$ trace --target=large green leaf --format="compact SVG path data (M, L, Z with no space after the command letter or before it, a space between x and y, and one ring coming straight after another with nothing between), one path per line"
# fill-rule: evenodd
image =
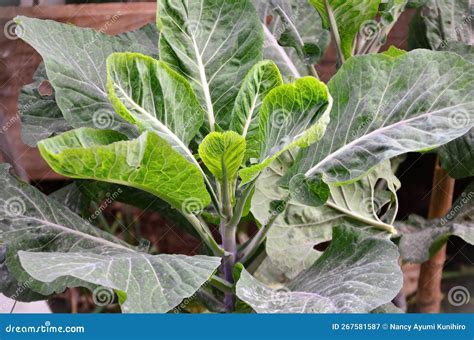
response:
M314 71L309 68L319 60L329 44L329 32L323 29L321 18L313 6L311 6L307 0L295 0L291 1L279 0L253 0L262 22L266 25L264 29L265 34L264 57L275 61L285 78L298 78L302 75L312 75Z
M148 26L143 30L113 37L89 28L79 28L72 25L59 23L52 21L29 18L20 16L15 19L16 23L21 27L21 38L36 49L43 58L46 68L48 78L55 90L55 99L67 123L73 127L91 127L109 129L117 129L131 135L136 135L135 128L115 114L106 94L106 66L105 61L108 55L114 52L131 51L152 55L157 55L157 43L158 35Z
M326 127L329 122L329 115L332 105L332 99L325 84L312 77L304 77L291 84L282 85L272 90L264 99L260 110L258 143L260 151L258 163L240 171L243 182L247 182L251 180L274 160L285 151L295 147L305 148L323 137Z
M122 312L166 312L178 305L181 300L194 294L208 279L220 264L220 258L203 256L161 255L152 256L138 251L116 238L92 226L72 212L25 183L20 182L8 174L8 165L0 165L0 181L2 189L0 196L0 242L8 246L7 267L20 282L28 282L28 287L45 295L63 291L66 287L83 286L91 288L98 286L118 291L127 298L122 304ZM99 295L100 287L95 292Z
M330 185L330 196L327 202L321 207L315 207L306 205L293 198L287 202L285 211L276 219L267 235L266 251L273 265L288 278L292 278L308 267L323 253L313 248L319 244L331 240L333 227L343 224L363 228L372 225L389 229L394 220L397 210L396 190L401 186L398 179L393 175L389 161L385 161L371 171L359 181L341 186ZM256 188L252 201L251 211L256 220L263 225L269 220L272 214L271 202L288 200L290 194L288 190L278 186L282 178L289 170L291 154L286 154L276 160L261 174L256 183ZM387 189L380 187L379 181L386 181Z
M341 48L345 58L347 59L351 57L353 48L354 40L359 31L364 28L363 26L368 23L373 24L373 21L378 11L381 0L308 0L317 10L320 14L325 28L329 28L330 24L329 15L325 3L327 1L333 13L340 37L341 41Z
M255 10L250 0L159 0L158 5L157 22L162 34L160 41L160 57L180 71L190 80L203 106L207 111L210 131L214 130L215 122L224 128L228 127L233 104L240 88L243 79L252 66L262 58L263 35L261 25Z
M190 161L194 162L194 158L187 146L200 129L204 119L204 113L191 87L186 79L168 67L165 63L146 56L134 53L113 53L107 60L107 69L108 79L107 90L111 101L117 113L130 122L137 125L143 130L152 131L165 140L178 152Z
M354 180L364 175L370 169L384 160L409 152L433 149L467 133L474 126L474 102L471 98L474 94L474 65L454 53L417 50L395 58L385 55L358 56L347 61L328 85L330 93L334 94L334 105L331 114L331 122L322 141L303 151L296 172L303 173L310 178L323 175L324 181L342 183ZM466 118L458 125L458 116Z
M262 61L254 66L249 72L244 80L241 88L235 102L231 120L230 129L237 132L245 138L247 142L247 151L248 157L258 157L258 139L259 117L260 110L263 100L272 89L284 83L277 66L271 61Z
M41 154L52 168L57 172L67 177L82 179L91 179L130 186L149 192L163 199L176 208L187 211L189 206L193 206L197 210L203 209L211 202L205 186L200 170L172 148L167 142L151 132L145 132L139 138L129 141L125 140L125 136L113 131L97 130L86 128L80 128L43 141L38 144Z
M399 243L400 254L403 259L409 262L422 263L426 261L432 256L437 253L440 249L447 241L450 236L456 236L460 237L468 243L474 245L474 183L471 183L453 205L451 209L446 216L440 219L427 220L419 216L413 215L406 221L399 223L397 227L402 236Z
M235 178L244 158L246 146L246 143L244 138L235 132L231 131L227 131L223 133L217 132L210 132L199 146L199 154L205 165L218 180L222 180L224 178L230 182Z
M244 270L241 275L236 288L237 296L252 307L257 313L367 313L382 305L391 301L399 291L402 285L402 275L398 262L398 254L397 247L388 240L377 237L373 237L358 229L349 227L338 227L333 230L334 238L330 246L320 258L307 270L303 272L284 287L277 290L271 289L262 284Z

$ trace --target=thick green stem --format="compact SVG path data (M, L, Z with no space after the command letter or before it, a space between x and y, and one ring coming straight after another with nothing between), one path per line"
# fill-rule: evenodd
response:
M182 212L183 215L194 228L201 238L205 243L212 251L214 255L219 256L223 256L225 253L223 249L218 245L204 221L199 219L199 218L192 214Z
M328 15L330 27L331 34L333 38L333 40L336 46L336 50L338 59L338 63L337 68L341 67L345 60L344 54L342 50L342 45L341 40L336 21L333 11L330 5L328 0L325 0L325 5L326 11Z

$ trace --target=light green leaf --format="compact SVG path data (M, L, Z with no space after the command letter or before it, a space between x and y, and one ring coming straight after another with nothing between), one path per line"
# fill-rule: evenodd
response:
M291 84L282 85L272 90L264 99L260 110L259 127L259 146L260 152L258 164L242 169L240 175L244 183L252 180L261 171L286 150L296 147L305 148L320 139L324 135L329 119L329 115L332 105L332 99L325 84L312 77L304 77Z
M373 167L383 161L408 152L429 150L448 142L467 133L474 126L474 65L452 53L417 50L395 58L382 55L374 55L354 57L347 61L328 85L330 92L334 94L334 107L331 113L331 122L323 139L308 149L302 151L295 173L304 173L309 178L323 175L323 179L328 183L344 183L358 179ZM458 123L458 116L463 117L462 123Z
M307 205L292 197L288 201L285 211L280 214L267 234L266 247L266 252L273 265L288 278L292 278L302 271L308 268L317 259L321 256L322 252L313 248L317 245L331 240L333 227L343 224L366 229L370 225L375 225L379 228L390 228L397 212L398 205L396 193L400 186L398 179L393 175L389 161L385 161L371 171L359 181L341 186L330 185L330 196L328 200L323 206L317 207ZM252 199L251 212L258 222L263 225L271 218L271 202L286 200L290 194L288 190L278 186L282 178L288 171L292 163L291 154L286 153L275 161L261 174L256 183L256 190ZM377 188L377 183L383 180L388 184Z
M354 40L360 29L369 22L374 23L374 18L376 17L381 0L366 0L362 1L358 0L308 0L314 6L321 16L324 27L329 29L329 19L328 12L325 5L325 1L327 1L334 15L341 41L341 48L346 59L350 58L352 54Z
M185 75L190 81L203 106L207 109L209 128L213 132L216 123L224 129L228 127L233 104L240 88L242 81L252 66L262 58L263 36L261 25L255 10L250 0L159 0L158 4L157 23L162 35L160 42L160 57Z
M287 284L285 288L274 290L267 287L258 281L244 270L241 275L236 288L237 296L252 307L258 313L367 313L382 305L391 301L399 291L402 285L402 275L398 262L398 254L397 247L389 240L373 237L355 228L347 227L338 227L333 230L334 238L331 244L324 254L307 270L303 272Z
M0 194L0 242L8 246L7 267L19 281L28 283L28 287L45 295L62 292L66 287L84 286L93 289L114 289L126 294L126 299L122 306L122 312L145 312L164 313L175 307L185 298L194 294L208 279L220 264L220 258L204 256L162 255L155 256L140 252L111 235L104 232L81 219L77 215L32 187L13 178L8 172L9 165L0 165L0 184L3 189Z
M235 102L231 120L230 129L237 132L245 138L247 142L247 157L258 157L258 139L259 117L260 110L263 100L272 89L284 83L277 67L272 61L262 61L254 66L249 72L244 80L241 88Z
M125 136L113 131L98 130L83 128L67 132L59 136L41 141L38 145L42 156L57 173L73 178L82 179L91 179L134 187L146 191L159 197L178 209L186 210L188 206L194 206L197 210L205 208L210 202L210 198L205 186L202 175L199 169L174 150L167 142L151 132L145 132L139 138L129 141L125 140ZM195 204L188 204L191 200Z
M199 147L199 154L204 163L211 173L219 180L221 180L225 177L229 182L235 178L244 158L246 147L246 143L244 138L235 132L231 131L227 131L223 133L217 132L213 132L207 135Z
M143 130L154 132L169 143L174 149L190 161L194 163L194 158L187 146L199 130L203 122L205 113L198 102L192 89L186 79L168 67L165 63L146 56L134 53L113 53L107 60L107 72L108 76L107 89L110 99L117 113L130 122L137 125Z
M42 56L45 63L48 78L55 90L55 99L67 123L74 128L81 127L93 127L103 129L113 129L121 131L130 136L137 136L136 129L115 114L106 94L106 66L105 61L108 55L114 52L131 51L154 55L158 53L156 44L158 35L148 26L141 31L137 31L115 37L109 36L93 29L76 27L69 24L63 24L48 20L41 20L19 16L14 20L22 31L21 38L33 47Z
M447 241L450 236L456 236L460 237L468 243L474 245L474 183L471 183L453 205L451 209L446 216L440 219L427 220L422 217L415 215L411 215L407 221L401 222L396 226L402 236L399 243L400 254L405 261L416 263L422 263L438 252Z

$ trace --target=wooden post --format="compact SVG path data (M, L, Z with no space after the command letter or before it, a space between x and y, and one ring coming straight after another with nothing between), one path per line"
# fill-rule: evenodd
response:
M446 246L444 246L433 257L421 265L417 294L417 308L420 313L439 313L442 298L441 287L441 282L446 253ZM428 219L440 218L447 214L452 205L455 180L447 175L440 165L437 159L434 173L433 186L428 215Z

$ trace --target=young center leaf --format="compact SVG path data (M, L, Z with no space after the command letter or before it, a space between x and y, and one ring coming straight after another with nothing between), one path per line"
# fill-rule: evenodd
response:
M258 133L259 125L259 116L262 103L267 94L274 88L283 84L283 81L278 68L273 61L266 60L256 64L249 72L243 81L242 86L235 101L230 125L230 129L238 133L246 139L247 143L247 157L258 157L259 153Z
M362 1L358 0L308 0L314 6L321 16L323 22L323 26L327 29L333 29L330 24L330 16L333 16L340 36L340 44L343 54L346 59L350 58L352 55L354 40L356 36L366 23L370 23L375 24L374 20L378 10L381 0L366 0Z
M102 129L113 129L121 131L130 136L137 136L136 129L125 121L119 116L115 114L106 94L106 67L105 60L112 52L119 52L132 51L152 55L158 55L156 44L158 39L157 31L152 31L150 26L146 26L144 29L113 37L90 28L81 28L68 24L63 24L48 20L41 20L19 16L15 20L21 32L21 38L33 47L42 57L45 64L48 79L55 91L55 100L67 123L74 128L83 127L90 127ZM47 120L42 125L47 126Z
M28 282L28 287L46 296L55 293L63 292L66 287L85 286L97 292L104 291L110 295L109 303L113 301L113 290L127 299L121 302L122 311L128 313L148 312L153 313L165 313L179 304L183 299L192 295L206 282L220 264L220 258L204 256L160 255L151 255L139 251L115 237L93 226L54 200L44 195L33 187L19 181L10 175L8 171L9 165L0 165L0 184L3 189L0 194L0 242L7 245L7 267L19 282Z
M348 227L335 227L333 233L333 241L323 255L308 269L289 282L286 287L275 290L268 287L257 280L244 270L241 274L240 279L237 283L236 293L239 298L248 304L258 313L367 313L382 305L391 301L398 293L402 285L402 275L398 262L398 253L397 248L390 240L374 237L356 228Z
M158 0L157 24L162 34L160 40L160 58L170 64L188 78L203 106L207 110L208 130L214 131L216 123L224 129L227 129L233 104L240 88L242 81L252 66L262 58L263 36L261 24L254 8L250 0Z
M354 57L347 61L328 85L330 91L334 96L334 105L331 114L331 121L323 139L306 150L302 150L295 172L304 173L307 178L322 176L326 183L345 183L361 177L370 169L384 160L409 152L430 150L446 143L468 132L474 124L474 101L472 101L474 80L474 65L453 53L417 50L395 58L384 55L371 55ZM458 116L464 117L461 124L458 123Z
M282 85L272 90L264 99L260 109L258 142L259 151L258 163L240 171L240 175L244 183L252 180L275 159L284 152L294 147L305 148L322 138L329 122L329 115L332 105L332 98L325 84L312 77L304 77L291 84Z
M225 178L227 181L231 181L235 178L244 158L246 147L245 139L234 131L227 131L223 133L217 132L212 132L208 135L205 138L199 147L199 154L204 163L211 173L220 181Z
M41 141L38 145L42 156L56 172L68 177L80 179L90 179L129 186L146 191L159 197L178 209L185 210L190 206L203 209L211 202L200 170L175 150L163 139L151 132L145 132L138 138L130 141L118 132L85 128L81 128ZM191 200L195 204L188 204Z

